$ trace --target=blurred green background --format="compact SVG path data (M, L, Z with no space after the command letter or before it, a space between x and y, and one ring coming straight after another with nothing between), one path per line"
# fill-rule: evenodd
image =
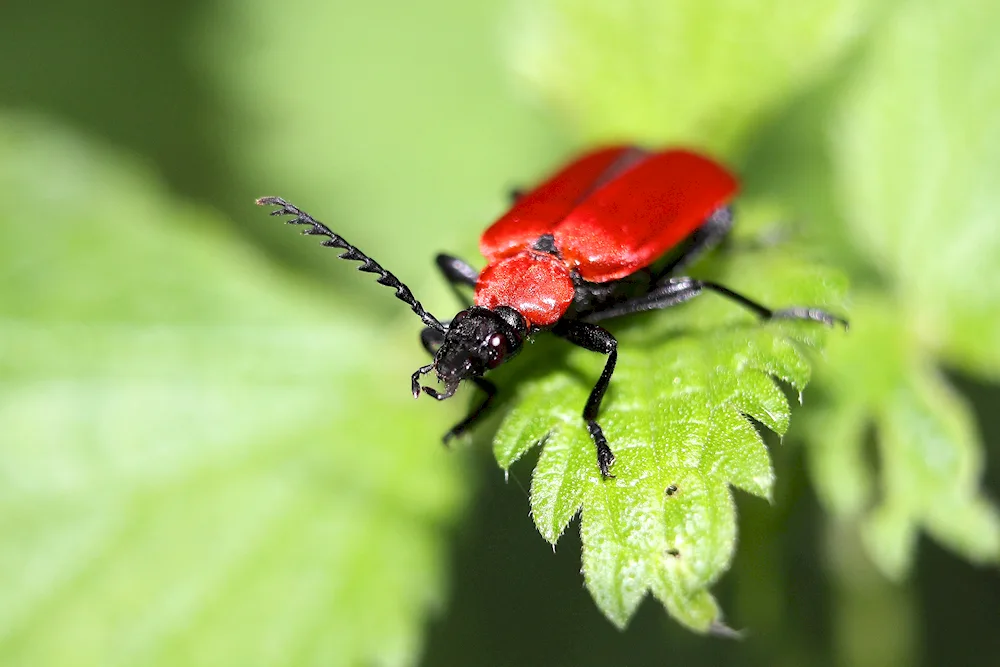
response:
M659 665L663 664L994 665L1000 654L1000 530L991 499L1000 487L1000 45L1000 4L987 0L834 0L821 6L778 0L465 2L208 0L134 3L6 2L0 16L0 399L0 665ZM581 582L579 536L572 526L553 553L527 518L530 466L516 467L508 484L488 453L488 435L448 453L436 441L463 407L412 401L407 374L424 362L414 319L383 287L262 215L252 198L277 193L299 203L398 274L434 313L456 307L430 260L441 249L474 258L478 232L503 209L508 188L528 183L584 145L620 140L697 145L722 157L744 175L746 199L774 207L774 226L743 227L740 238L795 237L852 277L851 335L829 345L784 444L771 443L778 484L773 505L739 494L740 543L732 570L715 589L731 625L749 630L740 643L684 631L649 599L623 633L602 617Z

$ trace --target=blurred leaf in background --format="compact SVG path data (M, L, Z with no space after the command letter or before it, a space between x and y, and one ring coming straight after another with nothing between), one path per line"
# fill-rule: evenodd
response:
M806 440L819 496L836 517L860 522L867 553L886 575L900 579L912 566L920 528L977 563L1000 560L1000 522L995 505L979 490L986 454L972 413L942 372L949 368L993 382L1000 378L996 357L1000 344L1000 230L996 212L1000 206L1000 124L991 110L1000 100L1000 82L994 74L1000 54L990 29L1000 17L996 4L965 0L957 3L915 2L899 7L858 56L813 95L793 104L778 124L786 135L786 147L760 145L749 169L760 187L784 196L803 222L806 235L826 241L840 265L853 266L858 292L853 334L830 347L828 371L818 383L829 400L817 407L800 433ZM880 476L870 466L865 448L874 432Z
M4 358L3 475L12 481L3 522L38 534L29 539L9 529L2 542L8 578L0 647L5 664L152 664L412 663L420 654L421 627L446 590L444 539L472 478L459 481L459 455L447 456L438 443L447 416L411 399L405 370L422 360L414 326L396 328L391 294L252 207L253 196L274 192L307 194L350 238L384 250L378 257L430 283L431 252L464 235L456 222L479 226L501 206L509 183L553 138L498 85L501 69L493 7L441 1L388 21L397 3L314 6L262 2L162 8L164 13L188 11L164 23L141 21L110 3L98 8L102 34L123 36L88 44L91 14L49 24L50 33L34 34L31 11L19 8L16 22L36 42L11 50L10 64L45 40L86 51L73 65L92 87L86 106L64 104L63 93L31 88L32 81L64 81L64 74L35 59L36 78L10 77L6 101L57 110L111 138L155 155L165 169L184 164L172 183L239 214L235 222L174 199L133 160L99 148L54 125L17 117L4 127L4 190L11 199L52 202L31 214L47 231L16 223L13 211L4 223L8 295L3 300L4 349L34 351ZM261 238L341 286L337 298L285 273L246 244ZM207 158L233 161L227 175L191 184ZM183 32L143 39L133 31L186 24ZM197 115L194 92L207 89L214 114ZM159 72L185 60L197 62L194 73ZM292 51L276 23L293 30L301 48ZM493 112L501 130L482 131L485 111ZM172 86L173 103L145 106ZM200 76L197 87L170 83ZM158 140L129 130L138 123Z
M512 33L513 64L517 71L554 107L571 119L577 132L588 141L626 140L652 143L682 143L728 156L737 155L762 117L820 74L854 45L885 2L880 1L840 0L818 3L798 3L781 0L712 0L672 2L649 0L547 0L521 4L520 22Z
M426 412L416 409L396 371L404 360L392 352L394 336L346 326L334 314L337 298L288 277L243 243L216 232L210 211L170 201L147 171L50 124L7 115L0 120L0 151L10 158L0 163L0 193L24 207L8 209L0 231L5 285L17 285L0 306L3 384L0 411L3 540L1 544L0 649L4 664L279 664L293 662L406 664L421 646L421 617L442 604L445 586L445 539L464 494L458 475L462 461L436 447L411 447L413 437L433 442L437 432Z
M221 127L234 171L254 194L280 194L327 221L354 244L368 251L422 295L437 289L443 311L456 306L433 267L433 253L444 250L474 255L479 231L502 211L509 190L538 175L539 166L566 142L510 93L498 44L506 3L443 0L415 3L380 0L363 4L219 0L200 24L199 50L226 109L225 124ZM279 230L269 233L268 241L294 245L296 256L344 283L344 267ZM398 314L397 304L369 281L349 283L376 309Z

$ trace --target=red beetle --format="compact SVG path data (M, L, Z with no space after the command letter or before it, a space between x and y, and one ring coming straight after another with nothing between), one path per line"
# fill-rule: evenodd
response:
M615 458L597 421L600 405L616 365L617 340L597 322L621 315L678 305L709 289L767 318L809 319L829 324L845 320L815 308L799 307L772 310L721 285L676 274L696 257L719 242L732 226L730 202L739 188L734 177L718 163L695 153L677 149L653 152L626 146L613 146L584 154L528 193L516 194L512 208L484 232L479 245L488 265L480 272L458 258L439 254L437 264L451 285L466 285L475 289L474 304L459 312L450 322L442 322L426 311L395 276L305 212L278 197L260 198L257 204L278 206L271 214L292 216L288 223L308 226L304 234L326 236L323 245L346 250L339 257L363 262L359 270L378 274L378 282L396 289L396 297L407 303L426 325L420 339L434 361L413 373L410 384L415 398L423 392L441 401L452 396L462 380L471 380L486 393L485 400L443 437L445 441L467 430L482 415L497 392L495 385L481 376L516 355L528 337L545 330L587 349L607 355L607 362L581 413L596 447L598 468L605 478ZM434 370L445 391L419 385L420 377Z

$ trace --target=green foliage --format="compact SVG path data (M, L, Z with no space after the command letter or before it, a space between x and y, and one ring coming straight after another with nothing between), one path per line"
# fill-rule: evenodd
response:
M736 515L728 484L769 500L775 478L764 442L746 415L781 435L788 427L790 408L776 378L801 393L811 372L804 351L820 343L827 333L818 323L778 322L763 325L721 297L706 296L675 311L644 316L640 326L621 332L618 365L601 412L601 422L617 457L613 480L600 479L592 442L579 415L604 360L584 351L574 352L534 382L520 382L518 399L496 436L495 449L499 463L506 469L538 441L544 443L531 483L531 513L542 536L554 545L578 511L581 515L584 578L599 607L617 626L625 625L648 590L653 593L679 621L702 632L721 622L719 609L707 589L729 566L736 543ZM770 304L838 305L844 286L834 275L776 250L730 256L711 276Z
M819 3L805 2L722 0L658 2L654 0L550 0L524 4L523 21L513 45L515 68L573 121L581 134L589 140L640 140L653 143L678 142L730 154L744 143L761 115L777 106L849 48L883 2L840 0Z
M913 558L918 528L925 528L933 537L977 562L996 560L1000 551L1000 523L996 511L977 490L984 456L968 409L937 370L912 329L907 328L891 302L873 295L862 300L853 312L859 324L853 329L850 341L835 341L828 350L829 369L820 383L828 398L809 420L810 453L819 497L840 518L862 517L862 538L870 556L885 574L899 579L908 571ZM877 506L870 510L877 492L863 451L871 428L875 431L882 474Z
M841 516L862 517L862 532L869 554L887 575L901 578L911 566L919 528L974 561L1000 561L1000 514L978 490L984 452L968 409L940 372L943 364L986 378L1000 378L1000 191L1000 119L993 111L1000 103L1000 80L995 75L1000 49L991 26L1000 18L1000 8L966 0L951 4L917 3L899 12L880 40L872 44L860 71L844 93L832 149L846 224L865 260L875 266L886 287L867 294L852 340L838 341L829 352L833 370L822 384L832 398L810 430L816 482L828 506ZM882 470L878 498L860 453L871 426L875 431Z
M401 345L371 321L356 329L344 327L336 299L291 279L238 239L220 233L215 214L171 201L146 171L46 124L6 116L0 119L0 153L17 159L0 161L0 192L7 203L0 224L0 264L8 290L0 308L0 432L4 446L0 464L0 564L0 654L5 665L163 664L409 664L422 642L421 618L442 603L445 537L463 495L459 458L433 446L439 428L411 399L397 369L407 361L385 352Z
M846 87L832 140L844 218L860 252L876 267L897 301L900 314L923 348L954 366L983 377L1000 378L1000 226L997 221L1000 199L1000 118L992 111L1000 107L1000 79L995 75L1000 52L993 28L1000 17L1000 6L970 0L951 3L916 3L899 12L878 41L872 43L855 79Z

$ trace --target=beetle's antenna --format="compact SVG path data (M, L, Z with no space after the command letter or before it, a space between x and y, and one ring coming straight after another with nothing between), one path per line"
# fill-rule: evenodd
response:
M395 296L410 306L414 313L418 315L425 325L443 333L447 329L438 319L424 309L411 293L410 289L395 276L340 236L333 232L328 227L294 205L279 197L262 197L256 200L258 206L274 206L279 207L269 214L273 216L294 216L285 223L309 226L302 234L327 236L327 240L321 241L323 246L344 249L339 258L363 262L357 267L359 271L377 274L379 284L394 288L396 292Z

